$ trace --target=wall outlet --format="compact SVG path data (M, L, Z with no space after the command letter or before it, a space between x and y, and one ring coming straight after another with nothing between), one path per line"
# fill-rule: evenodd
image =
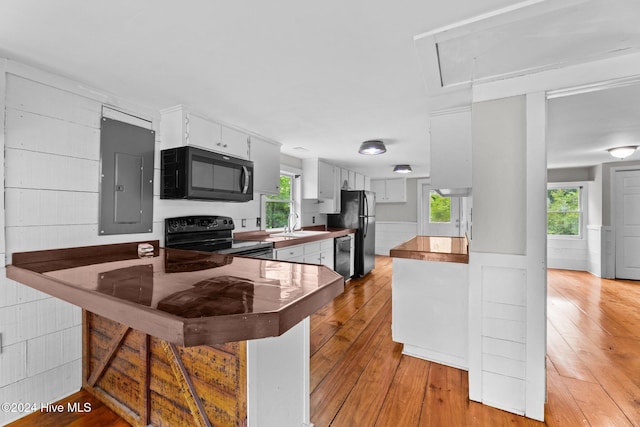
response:
M315 224L315 216L312 216L312 224Z
M241 221L241 227L244 228L246 227L246 219L243 218Z
M261 218L259 217L257 218L256 219L256 227L259 227L257 228L261 227Z

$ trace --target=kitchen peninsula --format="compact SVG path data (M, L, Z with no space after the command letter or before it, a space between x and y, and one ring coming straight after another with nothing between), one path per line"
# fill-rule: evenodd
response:
M256 426L259 420L261 426L299 426L309 422L309 316L344 290L344 281L340 275L323 266L238 257L227 255L159 248L155 240L153 257L138 257L138 242L12 254L13 264L7 267L7 277L83 308L83 387L100 399L131 424L137 426L157 425Z
M393 340L404 344L402 353L462 369L468 369L468 245L466 237L441 237L417 236L391 249L390 255L393 259L392 294L392 328Z

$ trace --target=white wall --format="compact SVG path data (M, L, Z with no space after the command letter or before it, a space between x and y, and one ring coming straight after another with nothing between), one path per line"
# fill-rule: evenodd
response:
M389 255L390 249L413 238L418 234L417 230L418 226L417 222L389 221L376 221L375 242L375 253L379 255Z
M216 214L232 216L240 225L240 219L247 218L247 230L255 229L255 218L260 216L260 197L249 203L223 203L159 199L159 151L162 135L156 134L153 233L126 235L98 236L98 204L100 121L102 105L106 103L150 120L154 129L158 129L159 112L66 79L2 59L0 63L0 106L4 113L6 104L6 123L0 122L1 154L6 151L5 174L6 211L0 218L4 224L0 249L9 264L13 252L153 239L164 240L163 222L166 217L200 214ZM51 402L78 390L81 385L81 309L7 279L3 272L0 287L0 330L3 348L0 357L0 399L4 402ZM23 414L0 412L0 425Z

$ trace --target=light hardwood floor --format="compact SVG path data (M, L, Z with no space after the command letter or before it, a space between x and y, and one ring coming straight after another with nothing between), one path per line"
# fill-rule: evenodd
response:
M556 270L549 270L548 303L548 355L547 359L548 401L544 424L467 400L468 385L466 372L402 355L401 346L391 341L391 258L378 256L375 270L365 278L351 281L343 294L311 318L311 416L315 427L330 427L519 426L640 426L640 282L601 280L587 273ZM67 424L50 416L37 415L14 426L112 425L92 423L93 413ZM81 403L90 398L81 392L74 398Z

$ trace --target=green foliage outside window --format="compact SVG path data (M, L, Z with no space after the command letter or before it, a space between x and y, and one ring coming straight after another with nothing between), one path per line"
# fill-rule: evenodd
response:
M555 188L547 190L547 223L548 226L547 235L573 236L580 236L580 188Z
M451 199L447 197L442 197L436 191L431 191L430 196L430 223L447 223L451 222Z
M287 175L280 175L280 191L278 195L268 195L266 198L266 229L282 228L286 226L292 207L292 177Z

